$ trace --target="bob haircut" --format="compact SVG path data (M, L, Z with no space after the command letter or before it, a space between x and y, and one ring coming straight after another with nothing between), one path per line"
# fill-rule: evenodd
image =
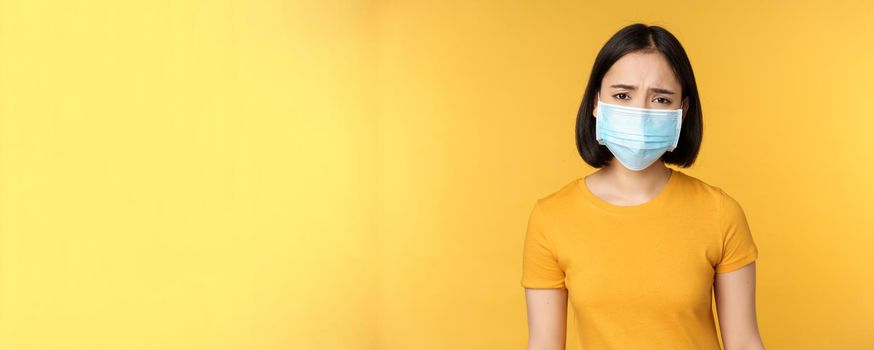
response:
M685 51L676 37L664 28L657 26L649 26L639 23L635 23L622 28L607 41L596 57L578 113L576 124L576 146L584 161L595 168L605 167L614 156L605 145L601 145L596 141L595 132L596 121L593 115L594 105L593 101L607 72L617 60L629 53L637 51L657 51L665 56L681 84L682 94L680 101L688 97L687 109L684 113L677 147L672 152L666 152L659 158L665 163L687 168L693 164L699 152L703 133L702 112L696 83L690 62Z

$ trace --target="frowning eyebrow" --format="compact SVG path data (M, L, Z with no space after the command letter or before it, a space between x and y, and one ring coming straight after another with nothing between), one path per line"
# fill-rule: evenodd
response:
M636 90L637 86L625 84L614 84L609 86L612 88L617 88L631 90ZM649 90L657 93L668 94L672 95L676 93L675 92L667 89L654 87L656 88L649 88Z

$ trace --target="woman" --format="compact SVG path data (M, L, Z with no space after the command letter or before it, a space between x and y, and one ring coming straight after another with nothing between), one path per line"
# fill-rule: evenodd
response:
M530 214L524 246L522 284L526 289L530 350L564 349L568 299L573 306L580 349L720 349L711 307L711 286L715 295L724 349L764 349L758 330L755 309L755 260L759 254L740 204L726 192L684 172L666 167L666 163L688 168L695 162L702 138L702 111L692 68L684 49L675 37L662 27L634 24L621 29L603 46L595 61L577 118L576 130L577 148L585 162L600 170L574 180L536 202Z

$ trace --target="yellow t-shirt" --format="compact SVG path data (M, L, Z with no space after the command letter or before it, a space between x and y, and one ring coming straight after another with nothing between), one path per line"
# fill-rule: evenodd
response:
M744 213L738 202L723 191L679 170L670 168L672 172L667 183L655 197L640 205L624 206L611 204L594 195L587 187L582 177L572 181L557 191L537 200L530 215L524 244L521 285L527 288L566 288L574 312L580 349L720 349L711 304L714 273L736 270L754 261L758 254Z

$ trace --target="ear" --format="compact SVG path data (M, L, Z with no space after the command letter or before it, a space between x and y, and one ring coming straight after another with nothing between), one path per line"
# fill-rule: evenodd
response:
M688 96L683 99L683 101L681 107L683 110L683 115L684 119L685 117L688 112L688 107L689 103L688 102L689 98Z
M593 100L593 109L592 116L596 118L597 118L598 106L598 100L597 91Z

